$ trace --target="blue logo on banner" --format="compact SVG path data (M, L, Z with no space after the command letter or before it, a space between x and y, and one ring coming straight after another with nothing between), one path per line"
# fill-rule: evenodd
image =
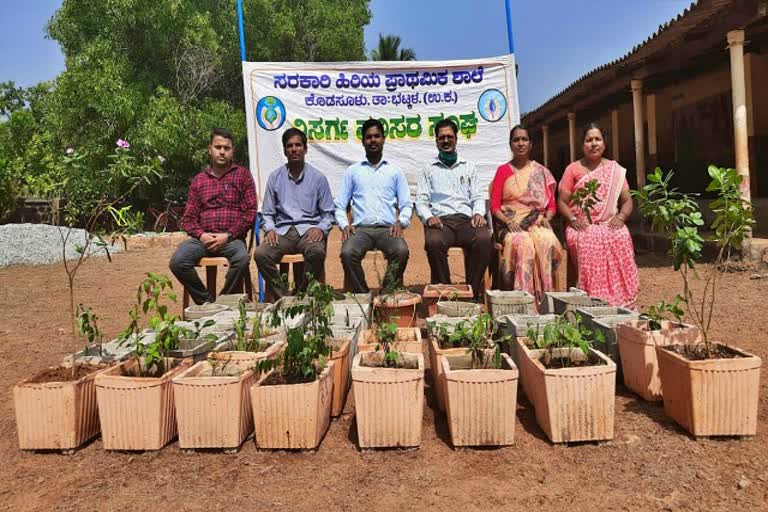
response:
M256 106L255 116L260 127L266 130L271 131L277 130L282 126L286 119L286 110L282 101L276 97L272 96L267 96L260 99Z
M506 114L507 108L507 102L503 93L496 89L488 89L482 93L478 101L478 110L483 119L489 122L495 122L501 119Z

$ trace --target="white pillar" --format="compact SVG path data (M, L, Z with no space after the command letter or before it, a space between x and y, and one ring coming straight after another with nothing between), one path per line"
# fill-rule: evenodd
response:
M727 39L730 57L734 131L736 166L738 174L742 176L741 191L742 198L747 201L751 201L749 164L747 110L743 45L744 41L744 30L734 30L727 33ZM751 232L745 239L742 248L743 254L748 255L750 244Z
M620 157L620 146L619 117L619 113L618 109L614 109L611 113L612 137L612 156L613 160L618 161Z
M656 99L655 94L650 94L646 96L647 119L648 125L648 152L651 157L651 160L655 160L655 155L657 155L657 137L656 114Z
M642 80L631 80L631 86L633 102L634 133L637 183L637 188L640 189L645 185L645 152L644 129L644 104L642 90Z
M576 114L573 112L569 112L567 115L568 120L569 134L570 158L571 163L576 160Z
M543 163L545 167L549 168L549 132L548 125L542 125L543 145Z

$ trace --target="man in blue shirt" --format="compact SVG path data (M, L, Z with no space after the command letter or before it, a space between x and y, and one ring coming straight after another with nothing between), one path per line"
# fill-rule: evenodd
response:
M268 293L275 301L289 293L281 279L278 268L279 262L285 254L301 253L305 261L305 271L319 279L323 275L327 238L333 222L333 200L327 178L313 166L305 162L307 147L307 137L300 129L290 128L281 136L287 163L274 171L268 179L261 212L262 226L265 233L262 243L256 248L254 256L259 271L264 275ZM307 286L304 273L295 276L297 289L302 290Z
M335 202L336 220L342 232L341 259L345 274L345 281L354 293L365 293L369 291L361 263L367 251L375 249L381 250L389 262L381 287L402 287L402 279L409 257L408 247L402 236L403 229L409 227L412 210L412 205L407 180L400 169L383 158L383 148L385 141L383 126L377 119L369 119L362 126L363 144L367 159L352 165L345 171L341 190ZM351 200L353 223L349 222L346 212Z

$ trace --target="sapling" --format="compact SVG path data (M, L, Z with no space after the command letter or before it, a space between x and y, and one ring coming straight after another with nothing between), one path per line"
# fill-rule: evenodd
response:
M585 360L589 358L589 351L594 341L604 343L605 339L603 333L599 331L591 331L582 322L581 316L571 311L567 311L564 315L557 318L552 322L545 325L542 330L540 325L529 327L527 337L534 343L537 348L546 350L543 360L545 365L560 363L564 367L569 367L574 357L573 350L580 350ZM560 356L561 350L566 350L566 356Z
M78 306L77 326L80 336L86 340L83 353L87 355L89 349L95 345L96 340L98 340L99 354L101 357L102 353L103 336L97 325L99 317L88 308L81 303Z
M600 201L599 195L597 195L600 184L598 180L593 179L586 182L584 186L575 191L570 195L569 200L573 206L577 207L586 214L589 224L593 223L591 215L592 210Z
M450 332L445 324L438 327L438 340L441 346L450 347L467 347L467 353L471 355L472 369L487 367L488 351L496 345L493 341L494 322L489 314L484 313L471 320L465 320L457 324ZM496 360L500 365L500 359ZM500 350L496 346L496 351Z
M684 298L678 294L673 301L669 303L663 300L649 307L644 315L648 318L648 329L652 331L660 330L662 326L661 322L668 319L671 315L678 323L681 323L684 312L680 305Z
M397 333L398 325L393 323L385 322L377 325L375 332L377 343L376 350L383 350L384 354L384 365L387 367L395 367L400 358L400 353L393 348L397 337Z

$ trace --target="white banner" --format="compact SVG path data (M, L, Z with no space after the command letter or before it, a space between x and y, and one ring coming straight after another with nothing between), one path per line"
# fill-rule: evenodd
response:
M520 121L514 55L493 58L455 61L353 62L332 63L244 62L243 67L251 171L254 175L261 199L269 174L285 162L281 139L282 133L291 126L304 130L310 140L307 161L326 174L334 194L338 193L344 171L350 164L365 159L360 130L362 123L370 117L380 118L385 128L384 158L402 168L414 194L417 170L437 156L433 126L444 117L452 118L459 128L457 152L463 157L476 163L481 177L487 186L499 165L511 157L508 142L510 128Z

